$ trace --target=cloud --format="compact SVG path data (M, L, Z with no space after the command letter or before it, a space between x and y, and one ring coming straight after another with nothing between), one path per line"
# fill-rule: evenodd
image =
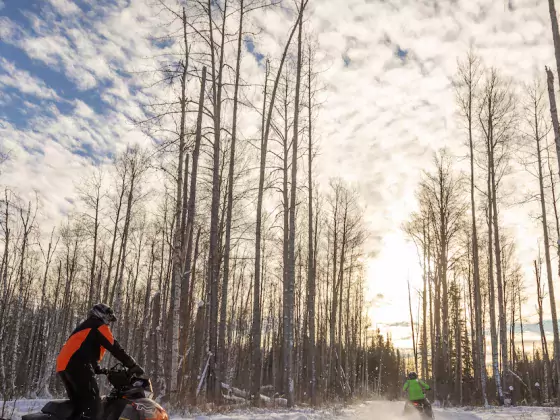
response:
M138 25L143 15L151 12L144 2L136 1L126 5L122 2L104 1L96 2L94 9L80 9L76 3L65 0L49 0L36 9L21 9L19 15L8 15L0 18L0 43L11 47L8 52L22 51L29 60L19 60L19 52L11 59L9 54L0 63L0 107L5 119L2 125L2 139L16 153L9 171L4 172L3 180L31 195L40 183L18 185L21 179L42 179L48 174L49 183L39 189L49 198L50 210L47 214L51 219L59 218L68 203L64 197L72 195L73 181L79 173L71 168L100 164L130 142L147 142L144 135L130 123L130 118L140 118L143 114L139 106L145 97L134 89L138 80L121 75L132 70L145 60L148 53L150 25ZM38 106L37 100L51 100L49 105ZM35 97L27 101L23 99L25 95ZM89 8L85 2L79 4Z
M410 323L408 322L403 321L401 322L395 322L393 323L383 324L387 327L410 327Z
M32 95L40 99L47 99L56 100L60 99L57 93L46 85L45 82L33 76L28 72L24 70L18 69L14 63L0 57L0 69L4 73L0 73L0 89L5 90L5 88L9 87L13 88L26 95Z
M81 12L80 8L69 0L48 0L51 5L60 13L66 16L72 15Z

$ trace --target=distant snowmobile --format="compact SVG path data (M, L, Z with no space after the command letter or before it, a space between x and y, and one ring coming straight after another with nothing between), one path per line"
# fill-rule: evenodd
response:
M429 385L418 378L417 372L408 372L407 379L403 387L403 391L408 393L408 400L405 406L405 414L409 413L414 410L418 411L423 419L433 419L434 417L431 405L427 399L424 391L430 390Z
M110 369L102 371L107 377L113 388L108 396L102 398L102 420L117 420L121 419L134 420L169 420L168 415L164 409L152 399L153 391L150 379L132 375L119 363ZM22 416L22 420L70 420L75 409L69 399L48 402L39 413L34 413Z
M425 405L420 401L407 401L405 405L405 414L407 415L414 411L419 412L422 419L435 419L431 406Z

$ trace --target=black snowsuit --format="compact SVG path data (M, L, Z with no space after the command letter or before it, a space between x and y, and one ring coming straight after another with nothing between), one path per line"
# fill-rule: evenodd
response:
M135 362L122 348L114 338L109 327L96 317L89 317L75 329L60 351L57 360L57 372L64 384L69 398L74 406L73 419L81 418L93 420L98 420L100 413L100 401L99 390L95 376L95 373L107 349L116 358L128 368L135 366Z

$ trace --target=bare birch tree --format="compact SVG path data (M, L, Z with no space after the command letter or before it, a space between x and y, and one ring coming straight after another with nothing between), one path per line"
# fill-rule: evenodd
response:
M544 117L545 107L544 91L538 83L528 89L527 97L526 111L528 126L532 131L527 136L533 144L535 151L534 156L536 157L537 171L537 176L539 187L540 216L542 223L546 269L551 307L551 316L553 320L557 319L556 314L556 306L554 298L554 291L552 271L552 265L550 253L549 230L547 216L546 199L544 181L545 177L544 172L544 160L543 153L549 131ZM557 376L560 377L559 352L560 350L556 341L558 336L558 328L557 323L553 321L554 342L554 353L555 365L557 372Z
M462 119L467 127L470 168L470 189L471 217L473 272L474 305L476 338L475 346L477 350L475 357L478 362L478 367L480 371L481 391L482 400L485 406L488 405L486 393L486 368L484 363L482 316L482 304L480 286L480 269L477 224L477 210L475 198L475 157L474 130L476 122L474 113L476 106L478 84L481 76L479 60L471 50L464 61L458 64L458 70L456 88L456 96Z

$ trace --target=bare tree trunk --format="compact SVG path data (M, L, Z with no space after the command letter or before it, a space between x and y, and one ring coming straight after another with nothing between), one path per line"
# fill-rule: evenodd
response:
M544 287L541 287L541 270L540 270L536 260L535 259L534 266L537 289L537 299L539 320L539 324L541 340L541 347L543 355L544 374L543 377L543 397L546 402L549 397L549 390L550 386L548 382L550 369L550 361L546 336L543 321L543 309Z
M223 87L222 83L224 63L225 29L228 1L224 0L219 59L217 69L216 63L214 39L213 35L214 29L214 24L212 16L212 0L208 0L207 6L208 10L212 80L213 118L214 139L213 145L212 183L209 256L209 270L208 274L210 307L208 351L210 356L208 373L207 390L210 401L218 401L221 396L221 388L220 384L221 378L217 378L219 365L218 342L218 321L220 256L219 235L220 180L221 117Z
M418 353L417 346L415 338L415 332L413 315L412 308L411 296L410 287L410 279L407 280L408 288L408 293L410 321L412 338L413 348L414 361L415 371L418 372Z
M19 310L23 308L23 301L25 274L24 269L28 251L29 237L35 221L36 209L35 211L35 215L32 215L32 211L31 202L29 202L25 211L21 207L19 211L21 223L23 229L22 234L22 238L20 250L20 261L18 271L18 277L17 306L16 310ZM10 375L12 392L16 393L16 368L18 365L18 358L20 355L21 339L20 341L21 331L21 316L15 314L15 320L13 342L12 344L13 348L12 358L10 367L11 369Z
M44 343L42 343L43 350L46 357L46 361L42 370L37 376L36 393L41 396L49 396L48 383L53 366L52 366L48 355L52 353L52 337L55 337L55 332L49 325L46 318L44 321L44 326L46 326L46 330L44 338ZM54 229L53 229L46 256L46 264L44 273L41 300L39 308L44 309L47 296L47 279L53 255L56 251L58 241L53 245L53 241ZM60 277L59 275L55 290L55 298L54 307L56 307L56 303L58 296L58 290L60 286ZM58 310L54 316L53 325L57 325L57 320L59 316Z
M190 376L191 380L184 385L189 387L189 399L192 404L196 404L197 392L197 381L199 370L200 361L202 356L202 352L204 336L203 326L204 310L204 302L199 301L196 312L194 326L194 334L192 338L193 346L193 355L190 359ZM191 283L191 290L194 290L196 279L196 267L199 254L199 243L202 227L198 228L194 249L194 257L192 262ZM189 299L189 305L188 309L189 314L192 313L193 300L191 295ZM205 74L205 70L203 68L203 74Z
M296 87L294 103L294 127L292 143L292 166L290 204L289 213L289 229L290 235L288 249L288 258L287 283L284 287L284 299L286 300L285 307L287 311L283 314L284 322L284 340L285 344L284 365L284 371L286 372L287 390L287 403L288 407L293 407L294 401L293 354L294 339L293 336L294 293L295 277L295 265L296 261L295 250L296 225L295 221L296 215L297 179L298 151L299 121L302 58L302 35L304 4L304 0L301 0L300 7L298 25L298 48L296 78Z
M426 379L428 378L428 344L427 315L428 293L427 285L428 281L427 252L426 221L423 221L422 232L423 256L423 284L422 307L422 345L421 349L422 359L422 377Z
M510 316L511 314L510 322L509 341L509 345L508 352L509 350L510 370L515 371L518 366L518 362L515 350L515 337L516 317L516 313L517 303L515 287L511 286L511 309ZM506 275L505 270L504 271L504 275Z
M470 179L471 207L472 239L473 268L474 298L477 348L479 352L478 357L480 368L480 377L483 405L488 406L488 399L486 395L486 368L484 346L484 340L482 332L482 297L480 291L480 259L478 253L478 238L476 218L475 188L474 179L474 146L472 129L473 121L472 115L473 109L473 93L474 87L469 88L469 117L468 121L469 125L469 135L470 165L471 175Z
M550 179L550 183L552 198L552 203L554 211L556 232L557 238L560 238L560 223L557 204L556 191L556 183L554 180L551 161L550 151L549 147L548 142L545 137L545 149L547 154L547 158L548 174ZM560 275L560 245L557 246L558 264L558 275Z
M139 336L142 341L139 354L139 363L147 367L146 360L149 353L148 351L149 341L149 331L147 334L150 318L150 304L155 258L155 240L152 240L148 273L146 281L146 288L144 297L143 312L143 322L140 323L140 329Z
M136 183L137 183L139 174L144 168L140 168L141 163L139 159L141 151L136 148L134 149L128 149L123 157L123 165L130 169L130 183L128 191L126 215L122 238L122 255L120 263L120 269L117 270L118 274L117 280L114 285L113 290L114 309L117 314L121 310L122 302L122 292L127 250L128 240L132 216L132 208L134 203Z
M495 202L496 198L496 180L495 173L496 169L494 152L497 145L500 141L500 133L495 132L495 127L507 112L501 109L504 105L505 97L499 90L499 80L495 70L491 68L484 94L484 101L481 107L479 118L485 138L487 157L487 204L488 240L488 269L490 316L492 349L493 370L500 406L504 402L503 397L502 382L500 377L498 339L496 331L496 313L495 308L496 302L494 276L494 257L493 232L495 237L499 237ZM501 260L496 262L499 278L497 279L499 289L501 285ZM503 311L503 302L498 298L499 314Z
M194 228L196 205L196 201L198 170L199 156L202 137L202 128L207 69L203 66L201 80L201 86L199 96L198 110L195 143L192 158L192 168L190 190L187 213L186 229L186 240L187 242L185 260L185 273L182 278L181 292L181 327L182 333L180 339L180 354L185 359L187 352L192 302L193 287L191 280L194 277L192 260L194 236ZM188 376L184 373L181 387L183 396L188 391ZM187 364L183 363L183 370L185 373Z
M450 347L449 342L450 338L449 323L449 305L447 297L448 295L448 251L449 241L448 232L446 232L447 226L446 218L447 218L445 207L440 207L440 259L439 263L440 275L443 298L440 299L442 312L442 329L443 341L442 345L443 367L443 378L447 385L449 383L450 373ZM441 193L441 197L444 197L444 192L442 188ZM449 394L449 390L447 388L445 393Z
M265 120L263 117L263 135L261 141L259 183L257 199L256 224L255 247L255 255L253 297L253 318L251 334L252 340L252 367L251 394L257 405L260 400L260 388L261 344L261 321L260 295L261 273L261 245L262 211L266 163L266 159L268 147L268 140L272 123L272 118L277 90L283 67L291 41L302 17L303 11L301 9L296 22L293 27L286 43L274 83L267 115ZM266 79L268 81L268 70ZM266 93L264 102L266 103ZM265 112L262 113L264 118Z
M498 219L497 196L497 189L498 187L496 178L494 156L494 148L492 145L489 156L491 160L490 165L492 192L491 204L494 229L494 242L497 289L498 293L498 304L500 339L502 366L502 387L507 389L507 379L509 371L508 362L507 327L505 308L505 294L503 288L504 281L502 271L502 261L500 241L500 232Z
M557 155L557 161L560 168L560 125L558 119L556 104L556 99L554 89L554 77L552 72L550 69L546 68L549 99L551 116ZM548 160L548 167L550 176L552 196L553 200L552 200L555 216L557 240L560 240L560 228L555 191L555 183L553 179L552 170L550 162L550 152L549 152L548 143L546 148ZM558 273L560 276L560 246L557 247L558 259ZM557 343L557 339L555 336L555 346L560 349L560 338ZM554 1L553 0L549 0L549 4ZM557 27L557 22L556 25L556 33L558 32ZM556 56L558 59L558 52ZM560 388L558 392L560 393Z
M338 292L337 288L338 282L338 274L337 270L338 258L338 217L340 197L340 188L337 183L333 186L334 192L333 227L332 258L333 269L332 270L332 284L330 316L329 329L330 342L329 351L329 375L328 386L333 388L333 371L335 366L334 355L336 344L336 324L338 309Z
M3 299L7 294L8 284L8 273L10 241L10 235L11 231L10 226L10 201L8 195L8 191L6 188L4 192L5 197L5 201L4 203L5 207L4 220L4 249L1 268L0 273L0 292L2 292ZM3 317L0 318L0 322L3 321Z
M560 35L557 14L555 6L555 0L548 0L549 7L549 11L551 22L551 26L553 41L555 52L555 56L557 67L557 71L560 76Z
M560 126L558 116L555 93L554 88L554 76L552 71L548 68L546 68L550 108L551 116L553 127L557 156L560 156ZM560 47L556 47L556 57L558 63L560 51L559 50ZM554 7L554 0L549 0L549 6L551 3ZM558 160L559 171L560 169L560 157ZM556 34L558 31L556 28Z
M495 288L493 266L494 268L493 255L493 230L492 215L493 209L492 205L491 162L490 151L488 151L488 196L488 254L489 263L488 264L489 300L491 338L493 374L500 405L503 405L503 394L500 375L499 364L498 338L496 328L496 322L495 305L496 301L495 296Z
M430 221L428 221L427 238L427 244L428 284L429 299L430 301L429 305L430 321L430 347L431 351L432 371L431 370L433 382L434 394L437 396L436 366L436 349L435 342L434 319L434 300L432 288L433 281L431 273L431 256L432 242L431 238L429 225Z
M476 357L479 361L482 401L486 407L488 404L486 393L486 368L484 361L482 314L482 301L480 287L480 270L478 236L477 229L475 191L474 150L473 127L473 118L474 104L476 97L476 91L480 75L478 58L471 52L467 55L466 62L459 68L459 76L466 92L458 92L458 100L460 104L467 123L468 134L470 169L470 191L471 217L473 272L474 306L476 338L474 348L477 350Z
M524 361L526 361L525 343L524 338L524 330L522 312L521 297L521 293L519 293L518 296L518 306L519 310L520 328L521 337L522 351L522 356Z
M539 183L539 188L543 233L543 237L547 275L549 290L549 296L551 308L551 316L553 325L554 341L554 356L557 378L560 378L560 355L559 334L556 309L556 305L554 291L554 285L552 273L552 266L550 252L549 234L547 220L546 199L544 189L541 143L541 137L537 109L535 108L534 122L535 138L537 150L537 156ZM560 398L560 386L556 386L557 398Z
M182 211L184 207L183 202L187 198L183 196L184 183L183 181L184 171L185 137L186 131L187 94L186 90L188 70L188 51L186 12L183 7L183 39L185 51L185 61L181 63L183 69L181 77L181 95L179 99L181 107L181 114L179 142L177 175L176 179L175 220L175 230L173 236L171 293L169 311L169 317L170 323L168 329L166 357L167 373L167 388L169 400L173 403L178 403L178 397L177 393L178 383L179 341L181 288L183 267L183 235Z
M443 363L442 346L441 317L441 251L436 247L442 245L438 244L437 232L434 232L436 246L434 250L435 269L434 278L434 315L435 345L435 355L433 363L434 381L434 394L436 399L441 400L443 397L442 392L446 392L440 386L444 380L445 374Z
M262 135L261 144L260 167L259 185L257 207L256 224L255 257L253 295L253 314L251 334L252 349L251 380L251 394L256 405L260 404L261 372L261 362L262 358L261 351L261 309L260 305L261 263L261 250L262 234L261 230L262 222L262 209L264 190L264 186L268 140L266 134L266 123L265 118L269 69L268 71L268 60L266 65L264 91L262 121Z
M108 268L107 277L103 297L103 301L107 302L113 301L109 293L112 273L114 254L116 243L117 241L118 229L120 218L124 197L126 193L126 172L122 174L120 191L119 196L113 230L111 246Z
M236 145L237 137L237 126L239 83L240 79L243 31L244 5L244 0L240 0L239 7L239 22L237 46L237 53L234 88L232 126L230 152L230 156L228 178L227 205L227 211L225 227L224 262L224 267L222 289L222 295L218 343L218 350L222 356L221 362L219 367L220 371L220 380L224 381L226 375L228 359L225 345L227 316L228 293L230 256L231 249L231 232L233 205L234 177Z
M96 178L96 183L94 184L95 190L95 195L91 198L93 199L94 221L94 227L92 253L92 258L89 281L90 283L88 303L88 307L92 307L95 294L95 276L97 256L98 238L98 232L100 224L99 221L99 216L101 196L101 179L97 180Z
M456 373L455 378L456 394L456 398L460 406L464 405L463 404L463 360L462 347L461 336L462 330L461 326L462 324L460 308L460 291L459 286L456 282L455 284L457 296L457 301L455 307L456 329L455 333L456 349Z
M311 403L314 407L317 403L316 396L316 371L315 360L316 356L315 319L315 303L316 295L314 238L313 223L313 179L312 175L313 163L313 154L312 107L312 61L311 46L309 46L308 55L309 62L308 69L308 266L307 307L309 327L309 360L306 362L310 364L309 391Z

